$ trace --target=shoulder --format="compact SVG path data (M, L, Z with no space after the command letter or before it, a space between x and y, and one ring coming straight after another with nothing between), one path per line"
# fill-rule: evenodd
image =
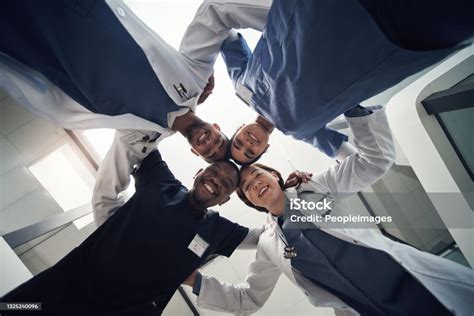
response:
M306 183L302 183L298 186L299 187L286 189L285 192L287 196L292 194L295 195L299 193L305 192L326 193L325 187L318 182L316 177L314 175L311 180Z

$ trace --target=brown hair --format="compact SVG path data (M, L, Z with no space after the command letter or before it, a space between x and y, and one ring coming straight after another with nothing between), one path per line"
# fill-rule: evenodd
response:
M238 196L244 204L261 212L265 212L268 213L267 209L263 207L257 206L250 201L245 195L245 194L241 188L239 182L239 185L236 190L236 192ZM260 168L268 172L272 173L272 172L276 173L276 174L278 178L278 183L281 189L284 190L284 181L282 177L280 172L268 166L258 163L256 163L251 165L242 167L241 170L241 173L244 168L252 166L255 167Z

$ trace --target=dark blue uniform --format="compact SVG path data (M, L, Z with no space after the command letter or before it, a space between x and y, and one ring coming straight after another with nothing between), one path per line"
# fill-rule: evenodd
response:
M143 51L116 17L104 0L49 0L45 1L27 0L2 1L0 13L0 51L14 59L39 72L73 99L92 112L113 116L130 113L153 122L163 127L168 127L167 113L180 110L165 91Z
M227 220L214 211L193 209L189 204L188 191L172 174L158 152L154 151L146 158L136 174L136 194L86 240L53 267L43 272L3 297L2 301L21 302L42 302L45 315L92 315L141 315L148 311L157 314L162 311L180 284L211 254L230 256L248 233L248 229ZM204 254L200 257L187 248L197 234L209 244Z

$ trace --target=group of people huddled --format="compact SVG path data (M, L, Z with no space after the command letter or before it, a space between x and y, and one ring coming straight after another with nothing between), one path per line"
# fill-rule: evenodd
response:
M199 307L233 313L253 313L265 304L282 273L305 293L313 306L333 308L338 315L473 315L474 274L471 269L388 238L377 229L294 222L289 214L307 215L291 208L291 197L315 203L331 199L331 216L345 213L339 199L372 185L390 169L395 159L395 150L384 106L364 107L360 103L471 44L474 33L473 1L347 0L211 0L202 2L177 51L143 23L122 0L49 1L17 0L4 3L0 12L0 87L19 103L36 114L68 129L117 128L113 144L98 169L92 202L97 230L56 264L0 298L0 302L41 302L43 315L160 315L180 284L191 286ZM207 123L196 114L196 107L210 96L214 88L213 66L220 53L239 98L258 113L256 120L240 127L229 139L216 124ZM334 165L315 174L296 171L285 177L276 169L257 162L269 149L270 135L275 128L335 159ZM198 172L190 190L174 177L158 149L158 142L177 132L185 136L193 152L210 164ZM237 247L256 248L256 256L242 285L225 283L199 272L200 266L212 255L230 256ZM234 190L245 205L268 214L265 222L250 229L228 220L209 208L227 202ZM339 115L344 115L354 139L325 126ZM252 28L263 33L253 51L237 29ZM136 192L126 201L121 194L134 176Z

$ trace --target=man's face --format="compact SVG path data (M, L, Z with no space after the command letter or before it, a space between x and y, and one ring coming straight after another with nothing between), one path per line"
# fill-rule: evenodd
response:
M248 163L260 155L265 152L269 145L268 144L270 133L259 124L257 123L251 123L241 126L237 131L233 139L231 146L231 155L234 160L242 164Z
M217 161L226 158L229 142L228 138L220 130L219 126L216 124L210 124L206 122L196 123L189 128L186 134L189 143L192 147L192 151L197 155L202 156L207 162Z
M232 166L230 162L222 161L211 163L205 170L200 170L196 176L192 190L192 197L197 204L207 208L208 207L224 203L228 200L230 195L236 188L238 184L238 171Z

